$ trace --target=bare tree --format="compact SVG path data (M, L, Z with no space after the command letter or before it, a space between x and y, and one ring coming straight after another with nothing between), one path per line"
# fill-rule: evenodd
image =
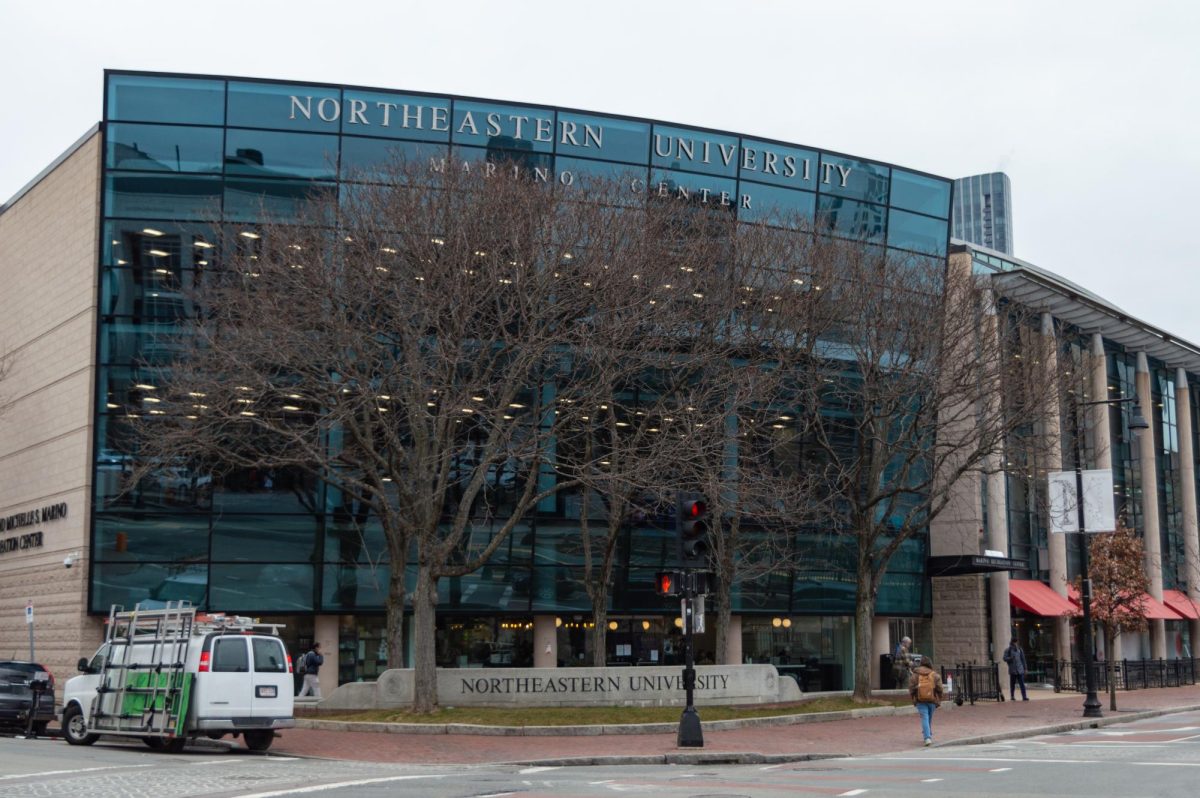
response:
M1114 652L1116 638L1123 633L1145 630L1147 623L1147 610L1146 601L1149 579L1143 566L1144 558L1143 543L1132 530L1122 525L1114 532L1089 535L1089 574L1092 584L1091 616L1104 630L1105 663L1107 669L1110 710L1117 710ZM1075 589L1082 596L1081 576L1074 580ZM1083 652L1084 658L1091 658L1091 652Z

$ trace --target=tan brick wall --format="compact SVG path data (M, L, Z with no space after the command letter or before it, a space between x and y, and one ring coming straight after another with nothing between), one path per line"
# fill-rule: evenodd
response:
M0 518L66 501L68 517L1 533L0 539L37 530L43 534L43 547L0 554L0 657L28 657L28 626L23 622L26 601L34 601L35 656L62 682L74 672L75 660L94 651L102 625L85 615L91 483L90 464L93 402L100 175L100 137L98 132L85 141L0 216L0 347L15 357L12 371L0 388L6 412L0 419ZM63 566L64 556L77 551L82 556L70 570Z
M932 579L934 649L940 666L945 667L964 662L986 663L990 661L988 649L988 622L985 579L981 574L955 577L941 577Z

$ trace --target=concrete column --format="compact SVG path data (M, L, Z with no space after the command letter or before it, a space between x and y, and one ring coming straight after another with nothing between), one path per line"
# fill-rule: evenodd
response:
M726 651L726 664L731 665L743 664L742 620L742 616L733 614L730 618L727 634Z
M1054 405L1048 409L1044 428L1045 454L1045 472L1062 471L1062 433L1057 391L1053 391L1049 400ZM1048 537L1049 586L1063 597L1068 597L1067 561L1065 535L1050 533ZM1041 319L1041 332L1047 343L1046 360L1046 373L1050 379L1058 380L1058 351L1052 315L1044 312ZM1054 620L1056 651L1056 659L1070 660L1071 627L1069 618L1057 616ZM1038 480L1045 480L1045 474L1038 474ZM1046 486L1044 481L1038 487L1045 491Z
M541 668L557 668L558 657L556 616L550 615L535 615L534 620L533 639L534 661L534 667Z
M335 615L317 615L314 619L314 642L320 643L324 660L318 675L322 697L327 697L338 685L339 669L338 665L339 653L339 617Z
M1193 421L1191 411L1190 390L1186 371L1180 367L1176 373L1176 412L1179 441L1180 480L1182 504L1182 531L1185 545L1186 583L1187 594L1194 603L1200 604L1200 528L1198 522L1193 440ZM1190 639L1193 656L1200 641L1200 620L1192 620L1190 624Z
M1151 422L1151 427L1137 434L1141 472L1141 496L1144 531L1145 564L1149 581L1149 593L1157 600L1162 600L1161 533L1158 505L1156 449L1155 438L1155 425ZM1153 419L1153 409L1148 361L1145 353L1139 352L1137 356L1136 390L1143 413L1149 421ZM1149 623L1151 658L1166 658L1165 621L1152 619Z
M1109 421L1110 405L1099 404L1089 408L1089 423L1091 430L1094 455L1094 469L1112 469L1112 459L1111 427ZM1109 399L1107 373L1107 363L1101 334L1095 332L1091 338L1090 359L1090 401Z
M893 645L889 638L889 620L875 615L872 622L872 646L871 689L880 689L880 677L878 664L882 655L891 653ZM935 659L935 665L939 662Z
M1004 454L998 451L988 458L986 465L986 549L1003 552L1007 556L1011 556L1008 524L1007 501L1007 480L1004 468ZM991 611L988 659L997 661L1011 636L1012 623L1008 572L995 572L987 577ZM989 294L984 303L985 317L984 334L995 340L998 335L998 329L993 300ZM998 385L989 400L993 405L989 410L989 414L997 411L1002 400L1002 386Z

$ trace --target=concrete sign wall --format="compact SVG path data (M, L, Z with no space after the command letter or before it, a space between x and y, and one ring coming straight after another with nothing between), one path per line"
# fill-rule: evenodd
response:
M440 704L452 706L684 706L681 666L661 666L653 667L575 668L438 669L438 695ZM773 703L801 700L801 691L793 678L780 676L773 665L698 666L695 699L697 705ZM409 669L387 669L376 682L342 684L320 703L323 709L367 709L404 707L413 701L413 671Z

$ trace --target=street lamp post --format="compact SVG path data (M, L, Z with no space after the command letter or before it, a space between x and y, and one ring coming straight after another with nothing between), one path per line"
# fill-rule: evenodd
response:
M1093 638L1091 612L1091 602L1092 594L1089 574L1088 541L1085 529L1085 516L1083 500L1083 469L1082 446L1078 413L1080 407L1120 404L1137 401L1136 397L1128 397L1081 402L1073 390L1071 412L1075 466L1077 528L1080 535L1081 597L1083 608L1083 637L1082 642L1085 676L1086 697L1083 706L1083 716L1091 718L1102 717L1101 704L1098 698L1095 665L1093 658ZM1140 408L1136 403L1128 427L1134 433L1149 429L1149 424L1140 412Z

